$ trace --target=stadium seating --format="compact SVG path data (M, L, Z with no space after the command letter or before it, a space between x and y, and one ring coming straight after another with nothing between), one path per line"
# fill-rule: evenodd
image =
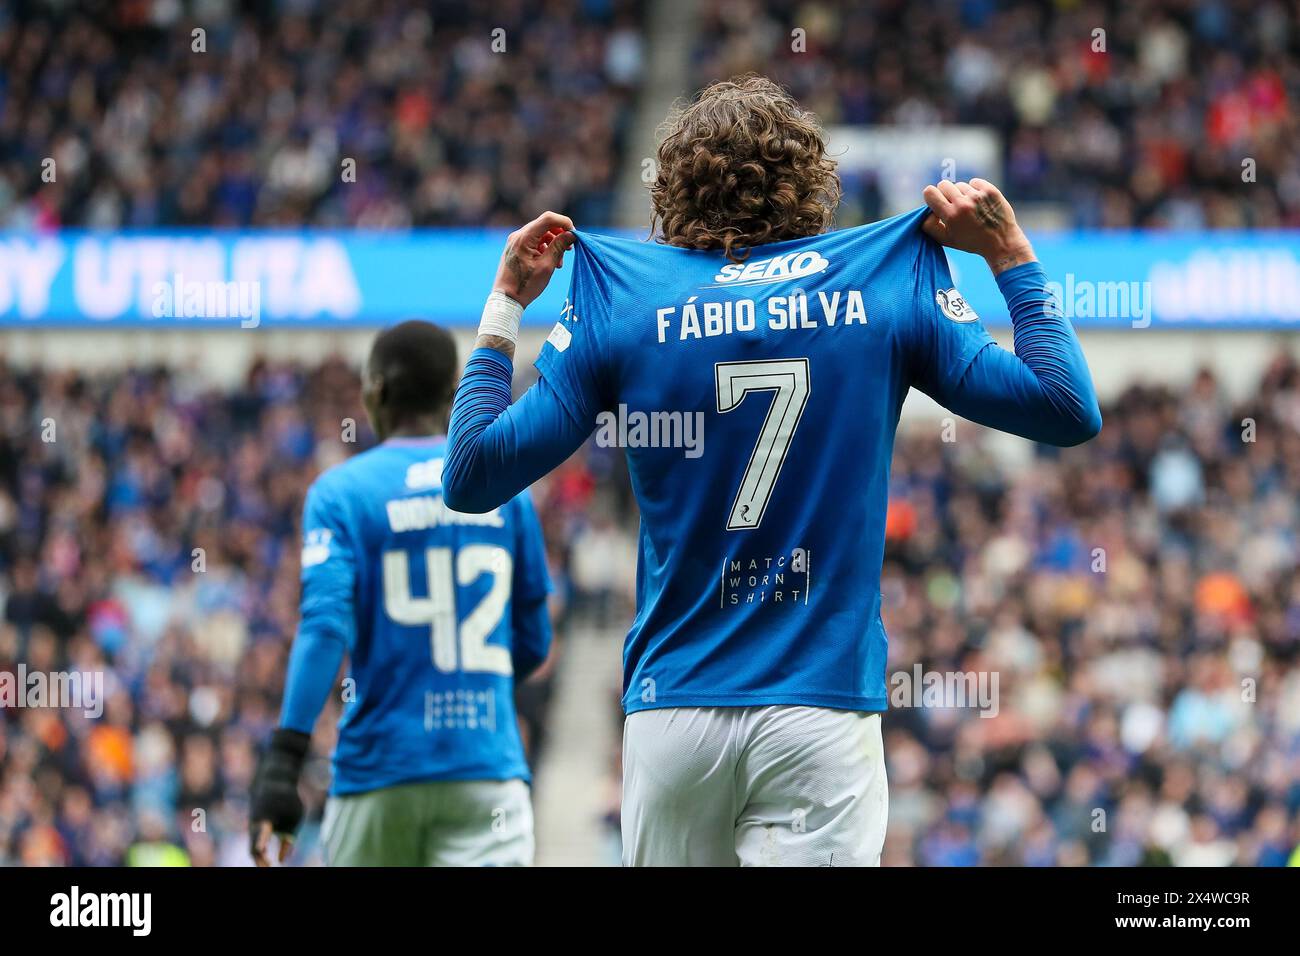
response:
M1032 1L913 4L899 1L866 4L845 0L792 4L774 0L706 0L694 52L696 86L751 69L782 82L826 123L902 125L977 124L999 129L1004 146L1004 192L1022 209L1030 202L1047 204L1065 224L1111 228L1275 227L1300 225L1300 158L1288 145L1300 140L1300 75L1295 64L1296 34L1283 7L1109 0L1093 4L1051 4ZM867 195L847 198L860 204L869 220L880 213Z
M638 0L495 5L438 3L436 20L419 7L355 1L346 3L294 3L291 12L264 18L221 4L191 25L180 18L181 4L109 6L96 15L72 12L54 17L38 4L22 4L0 15L0 227L215 225L353 225L379 229L436 224L517 225L536 208L563 208L587 222L609 221L617 154L630 113L631 90L641 68ZM189 26L203 30L204 52L195 52ZM55 182L43 176L46 157L55 159Z

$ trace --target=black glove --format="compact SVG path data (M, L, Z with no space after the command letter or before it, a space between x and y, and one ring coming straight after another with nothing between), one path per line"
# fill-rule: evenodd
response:
M298 792L298 780L310 746L310 734L279 727L274 733L269 746L262 754L253 780L249 818L250 828L250 854L258 861L266 850L266 841L262 834L263 823L270 822L272 833L291 837L301 823L304 811Z

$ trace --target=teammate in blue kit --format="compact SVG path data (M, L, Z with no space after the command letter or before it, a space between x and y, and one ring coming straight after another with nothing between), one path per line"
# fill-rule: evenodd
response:
M828 233L840 189L818 125L786 93L765 79L753 77L710 87L670 121L651 196L661 244L575 233L568 218L549 212L511 236L453 407L444 481L448 503L467 512L494 508L572 454L611 409L652 424L625 452L641 516L636 616L625 642L623 852L627 864L877 865L888 816L879 712L886 710L886 636L881 622L879 581L893 441L903 399L914 386L966 418L1041 442L1071 446L1095 436L1102 424L1090 376L1074 332L1051 300L1045 275L1001 192L983 180L926 187L925 208L871 225ZM576 248L569 298L536 363L542 378L511 405L512 361L521 311L542 291L568 248ZM999 348L954 286L942 245L982 255L995 274L1014 324L1015 353ZM677 421L703 415L703 447L688 455L672 441Z
M532 862L534 842L527 766L514 712L513 689L547 657L551 636L546 601L549 585L540 527L526 490L474 515L449 509L442 488L446 421L458 369L455 343L445 329L411 320L378 335L368 360L363 399L380 445L323 473L308 491L303 522L301 623L292 650L280 724L258 767L250 813L252 853L259 865L267 865L270 836L279 834L281 862L304 812L296 788L312 730L346 655L350 663L323 831L330 865L526 865Z

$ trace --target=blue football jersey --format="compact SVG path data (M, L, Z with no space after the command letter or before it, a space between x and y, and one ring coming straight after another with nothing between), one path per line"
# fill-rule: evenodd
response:
M409 781L529 778L516 720L512 675L513 609L542 600L550 588L540 527L527 491L487 514L461 514L447 509L442 498L443 439L393 439L323 473L310 489L304 509L302 569L302 620L344 620L349 667L335 754L333 794L358 793ZM545 657L546 647L533 648L535 658Z
M624 707L628 711L670 706L808 705L871 711L886 709L886 635L880 618L880 580L891 456L900 409L910 385L934 392L958 381L979 350L995 344L953 285L943 249L922 233L923 209L867 226L756 247L740 265L717 253L578 233L569 298L537 361L538 370L579 422L597 421L596 438L624 445L640 515L637 610L624 650Z

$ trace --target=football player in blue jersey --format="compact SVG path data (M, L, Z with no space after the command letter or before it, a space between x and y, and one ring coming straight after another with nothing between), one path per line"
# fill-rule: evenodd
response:
M296 789L312 731L346 655L349 665L323 829L326 860L330 865L528 865L534 849L529 772L516 720L512 690L547 657L551 635L546 601L549 585L540 527L526 490L476 514L459 513L447 507L442 486L446 424L457 373L456 343L444 329L413 320L386 330L375 339L366 368L363 401L380 445L322 473L307 493L303 523L301 620L291 653L280 724L258 766L250 808L251 852L258 865L268 865L272 834L280 836L279 859L283 863L304 811Z
M651 191L659 242L636 242L576 232L567 217L548 212L510 237L453 408L444 481L448 503L465 512L496 508L617 418L641 517L636 614L624 647L623 862L635 865L878 865L885 833L888 801L879 714L886 709L887 640L881 621L880 577L891 457L902 402L913 386L961 416L1037 441L1066 447L1092 438L1102 426L1092 381L1076 336L1051 297L1046 276L1004 196L984 180L927 186L918 210L860 228L828 231L841 192L820 128L783 90L761 77L711 85L669 121ZM513 359L521 312L540 293L572 247L574 273L566 306L537 359L540 381L511 405ZM983 256L1007 302L1014 329L1014 353L998 347L953 284L942 245ZM683 448L687 422L701 422L703 439Z

